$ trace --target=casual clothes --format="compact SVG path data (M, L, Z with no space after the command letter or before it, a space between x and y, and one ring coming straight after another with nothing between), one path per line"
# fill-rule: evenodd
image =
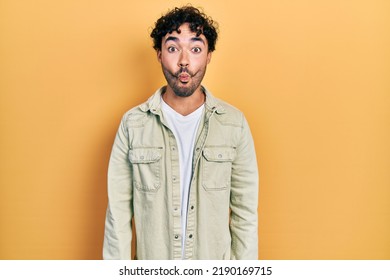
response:
M192 174L189 190L185 243L182 256L182 228L179 151L177 141L162 112L161 95L166 90L163 86L148 101L127 112L122 119L112 150L108 173L108 203L103 253L103 259L130 259L132 231L131 220L134 216L137 241L136 248L136 259L258 259L258 174L256 156L253 141L248 124L242 113L230 105L214 97L204 88L206 99L194 146L192 165Z

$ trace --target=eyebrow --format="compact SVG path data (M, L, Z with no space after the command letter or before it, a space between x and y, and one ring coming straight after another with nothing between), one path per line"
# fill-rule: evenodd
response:
M168 41L172 41L176 42L180 40L178 38L173 36L169 36L165 41L166 44Z
M191 38L191 41L196 42L200 42L204 44L205 46L205 43L203 39L199 37L195 37Z
M178 42L180 40L176 37L174 36L170 36L167 38L166 39L164 43L166 43L170 41ZM200 42L204 44L205 46L205 43L203 39L199 37L192 37L190 40L190 41L195 42Z

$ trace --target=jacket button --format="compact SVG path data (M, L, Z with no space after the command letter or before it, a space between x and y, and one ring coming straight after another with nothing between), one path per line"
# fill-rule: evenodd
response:
M190 233L189 238L192 238L194 236L191 234Z
M191 210L195 209L194 208L193 204L191 207Z
M174 238L177 239L180 237L177 235L175 235Z

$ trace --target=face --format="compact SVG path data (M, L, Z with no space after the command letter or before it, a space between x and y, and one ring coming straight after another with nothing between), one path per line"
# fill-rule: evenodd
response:
M161 51L157 51L159 62L161 63L163 72L168 84L168 90L172 90L176 96L183 97L191 96L194 92L199 91L201 83L206 71L207 65L210 61L211 57L211 52L208 52L208 47L207 40L203 34L196 36L196 33L192 32L187 24L182 24L179 29L182 32L178 33L175 31L170 34L166 34L162 41Z

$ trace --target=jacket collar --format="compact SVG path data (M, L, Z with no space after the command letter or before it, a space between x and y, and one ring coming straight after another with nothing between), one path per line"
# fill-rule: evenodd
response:
M156 91L147 101L139 106L140 109L144 112L150 111L155 114L160 112L161 110L161 96L165 91L167 86L163 86ZM223 114L226 112L224 106L220 103L218 99L213 96L211 92L207 90L203 85L202 89L206 96L205 106L207 110L211 111L215 111L218 114Z

